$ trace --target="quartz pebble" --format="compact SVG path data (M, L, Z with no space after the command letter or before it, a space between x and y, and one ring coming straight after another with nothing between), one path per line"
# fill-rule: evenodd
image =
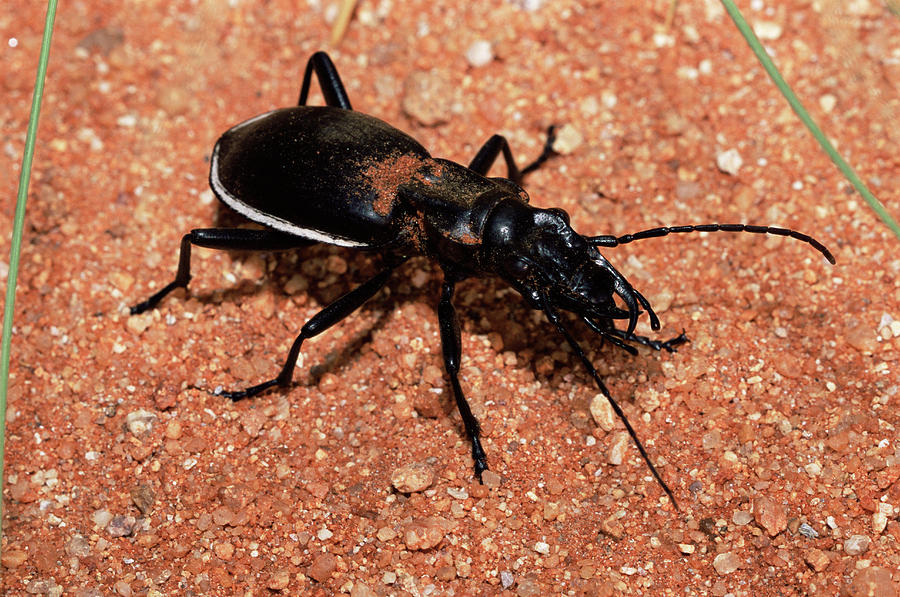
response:
M308 575L319 583L323 583L330 579L337 566L337 562L335 556L329 553L325 553L318 556L314 559L312 564L307 571Z
M717 555L713 561L713 566L719 575L727 575L736 571L740 566L741 562L738 556L732 552L725 552Z
M787 528L787 516L784 506L767 497L758 497L753 500L753 512L756 522L771 536L776 536Z
M465 56L469 64L474 67L479 67L487 65L493 60L494 56L491 44L485 40L479 40L472 43L466 51Z
M445 526L449 523L445 519L438 517L427 517L415 520L405 526L403 530L403 539L408 549L419 550L426 550L439 544L445 536Z
M391 480L393 487L402 493L413 493L423 491L429 487L434 482L434 473L432 467L424 462L415 462L401 466L392 473Z
M866 552L870 545L871 541L868 536L862 535L852 535L844 541L843 546L844 552L852 556L860 555Z

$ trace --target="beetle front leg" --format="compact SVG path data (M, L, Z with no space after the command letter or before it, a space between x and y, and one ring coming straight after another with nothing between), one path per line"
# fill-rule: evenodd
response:
M215 392L235 401L254 396L276 385L283 387L288 386L292 379L297 359L304 341L325 331L347 317L373 296L385 285L393 271L400 263L395 263L379 273L368 281L329 304L306 323L292 345L287 358L278 376L272 379L246 389L232 392L224 391Z
M222 228L212 228L210 229L195 229L183 236L181 243L178 268L175 279L170 283L147 299L131 307L129 312L133 315L142 313L157 306L162 299L177 288L186 288L191 279L190 268L191 245L208 248L226 250L286 250L310 244L310 242L296 236L271 230L262 230Z
M463 393L458 377L461 358L461 338L457 315L452 304L452 299L455 287L455 281L451 281L445 278L438 310L444 365L450 379L452 391L466 430L472 445L472 455L476 477L481 481L483 471L488 469L485 452L480 441L480 426L469 405Z

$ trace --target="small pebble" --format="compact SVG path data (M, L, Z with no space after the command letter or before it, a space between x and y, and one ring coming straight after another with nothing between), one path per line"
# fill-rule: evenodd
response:
M619 540L624 536L624 526L616 517L611 517L602 521L599 526L599 531L605 535L614 539Z
M546 555L550 553L550 548L547 542L539 541L535 543L533 548L536 552L541 554Z
M413 521L405 526L403 530L403 539L408 549L421 550L426 550L439 544L444 537L445 531L445 526L448 521L439 517L425 517Z
M95 511L92 515L92 520L96 526L102 529L106 527L112 519L113 515L108 511L104 509Z
M151 510L155 502L155 494L151 486L147 484L143 484L132 488L130 493L132 501L137 508L138 508L142 515L146 516Z
M277 591L282 591L288 588L290 581L290 571L284 568L280 568L272 572L269 577L266 587L270 590Z
M491 44L485 40L478 40L471 44L465 53L466 59L471 66L475 67L479 67L487 65L493 60L494 56Z
M397 533L390 527L382 527L377 531L376 536L380 541L385 542L390 541L396 537Z
M783 32L783 27L777 23L769 21L759 21L754 24L753 28L759 39L770 41L779 39Z
M844 552L852 556L860 555L866 552L870 545L871 541L867 535L852 535L844 541L843 546Z
M812 527L806 523L801 523L798 528L798 532L802 535L808 538L818 538L819 536L818 532Z
M414 462L402 466L394 470L391 476L391 482L393 487L402 493L413 493L423 491L429 487L434 482L434 473L432 467L424 462Z
M27 553L22 550L5 548L0 557L0 563L4 568L11 569L15 568L23 564L27 559Z
M804 556L804 560L811 568L817 572L825 570L830 562L830 561L826 553L816 548L809 549Z
M136 523L135 517L131 516L118 515L113 517L106 526L107 532L113 537L122 537L129 536L133 533Z
M753 500L753 512L756 522L772 537L776 536L787 528L787 516L784 506L767 497L758 497Z
M335 556L329 553L325 553L317 556L307 571L308 576L320 583L323 583L330 579L337 566L337 562Z
M713 565L716 571L720 575L727 575L733 573L739 568L741 563L739 557L732 552L726 552L717 555L713 561Z
M598 393L591 400L589 408L591 415L597 425L601 427L604 431L608 432L612 430L615 424L615 414L607 398L602 394Z
M485 470L482 475L482 481L488 489L495 489L501 486L501 479L500 475L490 470Z
M887 515L881 511L876 511L872 516L872 527L874 532L879 535L884 531L887 525L888 519Z
M463 500L468 499L469 495L465 488L455 488L451 487L447 489L447 493L452 497L459 500Z
M875 330L862 323L856 323L848 326L845 330L843 335L846 342L855 349L865 354L873 353L878 350L879 346L877 339Z
M149 433L158 417L153 413L143 409L139 409L126 414L126 427L130 433L139 438Z
M753 519L752 515L748 512L739 510L733 513L732 517L732 521L735 525L742 526L750 523Z
M553 150L562 155L568 155L573 153L583 142L584 138L580 131L573 124L566 124L556 131L555 139L553 145Z
M87 539L80 535L75 535L66 543L65 550L68 555L80 558L87 557L91 551L90 545Z
M608 462L613 465L621 465L624 459L629 439L628 433L622 432L615 435L608 453Z
M511 572L507 571L501 571L500 576L501 584L502 588L506 589L510 588L513 584L515 580L514 576Z
M219 559L227 561L231 560L234 554L235 549L233 545L229 542L223 542L214 544L213 550L215 554Z
M729 149L718 154L716 158L716 163L719 170L730 175L736 175L740 169L743 163L743 161L739 153L736 149Z
M362 582L355 582L350 592L350 597L377 597L377 593L371 589L368 585Z

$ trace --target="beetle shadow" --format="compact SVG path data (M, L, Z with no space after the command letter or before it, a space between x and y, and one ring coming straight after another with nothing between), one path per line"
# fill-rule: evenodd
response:
M516 368L527 368L538 382L551 388L557 396L566 376L572 374L595 389L593 381L570 350L566 342L544 315L528 306L518 293L499 278L477 278L460 283L455 301L461 329L484 335L498 334L503 352L510 351L517 355ZM269 252L247 251L227 251L233 259L243 260L252 255L263 255L267 270L259 280L244 281L233 287L216 290L210 295L195 296L199 301L230 300L256 295L266 283L281 286L294 274L301 272L309 285L301 291L323 308L345 293L365 282L379 271L379 258L371 253L311 242L294 250ZM387 286L391 291L388 297L382 291L348 317L374 311L378 313L365 328L358 331L338 348L326 354L321 362L312 363L304 369L305 385L316 385L325 374L339 371L351 363L386 324L390 312L410 302L425 302L436 315L440 292L440 270L426 260L415 259L400 267ZM574 318L566 317L568 328L587 353L594 353L593 362L601 373L609 367L619 372L645 368L644 353L632 356L604 341ZM244 227L250 221L226 207L219 206L215 224L220 227ZM411 268L425 269L429 280L418 289L407 288ZM347 273L336 277L326 267L326 261L336 257L347 262ZM569 356L558 361L560 350ZM328 284L321 283L329 276L335 278ZM445 382L449 391L449 381L444 371ZM552 370L547 373L547 363L551 364ZM463 366L468 361L464 351ZM441 351L439 344L431 350ZM297 333L303 324L298 322Z
M313 241L300 242L297 248L279 251L259 251L225 250L232 260L242 262L254 256L261 257L265 265L263 274L256 280L243 280L232 286L193 296L202 303L237 301L243 297L251 297L261 292L266 285L275 285L275 292L282 295L289 294L285 289L292 277L300 273L304 287L297 293L305 295L322 309L341 296L369 280L380 271L378 257L365 252ZM370 324L356 333L338 348L327 353L322 360L296 372L307 378L302 385L316 385L325 374L336 372L348 365L384 326L388 318L384 316L399 303L396 296L385 296L380 292L347 317L353 318L365 313L377 312ZM214 224L219 228L264 228L219 203ZM346 264L346 273L337 275L329 269L328 262L335 257ZM297 321L296 335L308 320ZM331 277L331 282L323 283ZM390 281L388 287L394 286Z

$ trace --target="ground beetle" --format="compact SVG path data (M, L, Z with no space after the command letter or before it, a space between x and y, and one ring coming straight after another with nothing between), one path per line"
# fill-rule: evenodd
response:
M802 233L782 228L715 224L657 228L623 236L581 236L571 228L565 210L533 208L520 184L524 175L540 166L552 154L553 128L539 158L527 167L518 170L506 139L495 134L481 148L468 166L431 157L422 144L377 118L354 112L338 74L328 55L320 51L310 58L303 79L298 106L270 111L231 128L216 142L211 159L210 186L224 204L267 228L260 230L232 228L194 229L182 238L176 279L130 311L133 315L155 307L169 292L189 284L191 244L214 249L283 250L318 242L363 249L382 255L385 267L373 278L329 304L302 327L278 376L248 389L220 393L234 400L253 396L273 386L289 386L302 343L341 321L379 291L399 265L415 255L436 259L444 274L438 313L443 359L454 397L471 444L476 477L488 468L478 425L458 381L461 356L460 328L452 301L456 283L474 276L499 276L512 285L532 308L542 311L571 347L625 426L655 478L677 508L673 494L651 462L634 429L560 316L560 310L571 312L604 339L634 354L636 350L629 342L671 351L687 339L683 334L664 343L633 334L641 309L646 311L653 330L661 326L648 301L596 250L647 238L698 231L736 231L788 236L809 243L834 264L834 258L821 243ZM313 72L318 80L327 106L305 106ZM486 178L487 172L502 152L507 168L507 178ZM615 327L614 320L628 320L624 330ZM626 308L617 307L615 296Z

